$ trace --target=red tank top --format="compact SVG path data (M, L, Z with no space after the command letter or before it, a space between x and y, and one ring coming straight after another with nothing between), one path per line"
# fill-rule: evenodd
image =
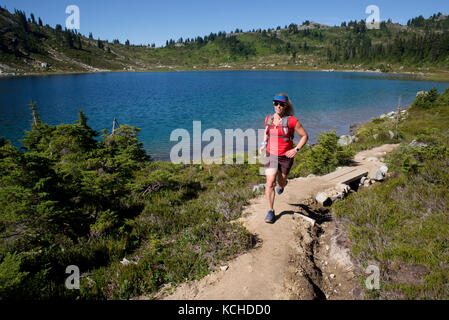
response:
M280 156L285 156L287 151L293 148L293 139L286 141L281 137L282 133L282 128L271 125L269 134L270 136L268 140L267 151L268 153ZM290 116L288 123L289 131L289 136L293 138L295 130L294 129L298 121L297 117ZM268 120L271 115L268 115L265 120L266 128L268 134ZM276 146L276 141L277 143L277 149Z

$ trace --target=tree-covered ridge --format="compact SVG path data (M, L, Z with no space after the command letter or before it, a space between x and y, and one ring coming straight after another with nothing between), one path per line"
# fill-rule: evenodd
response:
M446 30L449 29L449 20L447 19L448 15L444 15L440 12L437 14L435 14L428 19L426 19L421 15L415 18L408 20L407 25L408 26L418 28L422 28L426 30L426 31L430 31L430 29L442 30Z
M137 138L138 129L127 125L120 126L113 134L104 130L101 137L87 125L87 118L81 110L77 123L52 126L42 122L33 103L33 117L31 127L23 140L24 150L18 150L8 141L0 139L0 299L72 299L77 297L84 299L130 298L138 295L155 293L163 284L185 281L205 274L220 261L252 246L252 238L242 226L228 222L240 215L242 206L253 196L251 185L260 181L256 165L212 166L177 165L167 162L155 162L146 154ZM69 264L78 266L82 272L81 291L65 289L66 268ZM125 257L134 263L127 265L120 263Z
M133 70L210 69L226 66L240 69L269 68L308 69L325 68L352 69L356 66L384 71L398 71L405 67L411 69L430 67L440 70L448 70L449 34L449 16L438 13L427 19L422 16L410 19L406 27L387 21L381 22L379 30L369 30L363 20L344 22L338 27L330 27L307 21L300 25L293 23L275 28L247 30L238 29L230 32L221 31L203 36L167 40L165 46L157 48L154 43L143 46L131 45L128 39L123 45L117 38L112 41L97 39L90 33L88 37L79 34L75 31L64 30L60 24L53 28L43 24L41 18L37 23L34 15L28 19L26 13L17 9L13 15L4 9L0 9L0 29L4 35L0 40L0 55L5 73L14 69L20 73L27 72L64 72L114 70Z
M328 59L335 62L350 61L366 63L373 62L380 62L384 61L418 65L423 65L426 63L436 63L441 62L446 64L449 53L449 39L448 24L435 25L433 28L427 27L424 33L419 27L414 27L403 29L396 33L391 30L385 22L381 22L379 30L368 30L363 20L361 23L353 22L347 25L349 26L341 25L349 32L340 40L335 40L333 47L328 49L327 54ZM385 42L384 37L390 39Z

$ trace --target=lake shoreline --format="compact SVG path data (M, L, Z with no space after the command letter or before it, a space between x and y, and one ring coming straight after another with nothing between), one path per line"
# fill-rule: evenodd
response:
M391 118L392 114L396 114L397 110L398 109L383 113L366 120L360 122L356 122L348 123L348 129L345 133L341 135L337 135L337 138L341 138L345 136L355 137L355 133L359 128L375 119L380 118ZM235 150L230 154L223 154L222 156L206 157L201 157L201 163L195 163L191 160L190 164L195 164L199 165L216 163L214 164L227 164L225 160L242 154L235 151ZM260 145L254 149L250 149L243 152L242 159L256 159L255 164L263 165L265 160L261 161L260 160L265 158L265 154L258 154L258 152ZM172 162L168 156L168 158L162 157L153 157L147 150L147 154L155 161L166 162ZM310 143L310 139L306 144L308 147L312 147L318 144L317 142L313 143ZM400 108L401 112L407 111L410 106L404 106ZM355 130L351 129L354 125ZM294 147L296 144L294 141Z
M47 76L72 75L97 74L114 73L147 73L170 72L191 72L220 71L279 71L302 72L343 72L364 73L379 74L396 76L408 76L408 80L449 82L449 72L434 74L436 73L424 73L420 71L388 72L384 72L377 70L353 69L337 69L333 68L327 69L323 68L319 69L300 68L296 69L284 68L260 68L256 69L224 67L206 68L178 68L173 67L171 68L151 69L145 70L115 70L93 71L61 72L52 72L44 73L40 72L34 73L23 73L19 74L5 73L0 73L0 79Z
M273 113L272 94L282 90L289 93L295 103L297 116L309 134L309 143L315 143L320 133L335 130L338 136L347 134L351 124L364 122L385 112L389 112L397 107L399 96L403 96L402 106L409 105L417 92L435 87L440 91L446 89L446 83L411 81L406 77L394 77L376 72L347 71L345 72L230 72L226 73L212 72L182 72L178 73L144 72L114 72L95 75L64 77L29 77L0 81L2 96L0 112L4 115L1 120L3 125L0 134L20 148L23 134L29 127L28 107L31 99L37 102L39 116L47 123L53 126L63 123L73 123L80 108L85 112L93 129L99 132L110 127L112 119L116 118L120 124L128 124L141 129L138 136L148 154L156 160L167 161L175 144L170 138L175 129L182 129L186 137L181 140L191 144L195 122L200 122L200 134L211 128L219 130L221 142L226 135L224 130L241 128L255 130L263 129L265 115ZM159 122L150 121L162 111L164 115ZM159 106L167 106L167 96L171 102L169 108ZM207 88L207 92L198 94L202 88ZM206 137L203 146L210 145ZM250 149L258 147L250 145Z

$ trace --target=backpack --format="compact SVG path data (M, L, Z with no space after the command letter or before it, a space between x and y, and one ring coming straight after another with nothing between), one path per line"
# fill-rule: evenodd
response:
M267 121L266 122L267 127L266 132L268 136L268 138L273 137L283 138L286 142L293 140L293 134L291 134L291 131L289 127L289 120L290 116L283 117L281 125L274 125L272 124L274 120L274 115L270 115ZM270 131L273 126L277 128L281 127L282 136L274 135L270 135Z

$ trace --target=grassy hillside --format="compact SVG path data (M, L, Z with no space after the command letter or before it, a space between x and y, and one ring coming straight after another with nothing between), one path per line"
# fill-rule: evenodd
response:
M2 34L0 41L0 69L5 73L42 73L141 70L199 70L246 69L250 70L265 69L290 70L345 69L434 73L438 73L440 77L446 78L449 71L449 17L439 14L426 19L419 17L410 20L407 26L386 22L382 23L379 30L368 30L364 22L351 21L342 23L341 27L329 27L315 23L306 22L301 25L292 24L267 30L237 30L231 33L220 32L190 39L168 40L165 47L122 45L116 40L111 42L84 36L75 32L63 30L61 26L51 27L43 24L41 20L31 19L22 11L17 11L13 14L4 9L0 9L0 30Z

